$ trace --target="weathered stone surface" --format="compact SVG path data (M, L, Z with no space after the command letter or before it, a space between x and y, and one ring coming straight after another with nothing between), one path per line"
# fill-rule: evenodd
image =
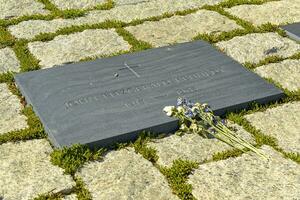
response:
M31 39L37 35L41 33L55 32L61 28L65 27L69 27L73 25L94 24L103 22L106 20L116 20L124 22L130 22L137 19L145 19L151 17L158 16L168 12L168 13L172 13L188 9L197 8L202 6L206 4L215 4L223 0L188 0L190 1L182 0L156 0L154 1L141 3L134 5L130 5L118 6L112 9L108 10L97 10L89 12L86 16L74 19L56 19L51 21L33 20L25 21L13 26L10 26L9 29L14 36L18 38L22 38Z
M287 38L282 37L276 33L253 33L255 34L250 34L243 36L235 37L228 41L223 41L215 44L218 47L228 55L239 62L242 63L248 62L253 63L257 63L261 60L265 59L266 57L273 56L279 56L285 58L290 56L300 51L300 44L298 44L294 41Z
M274 63L258 67L254 71L260 75L261 76L266 78L270 78L279 83L285 88L291 91L295 91L300 89L300 60L292 60L288 59L283 61L279 63Z
M63 175L63 169L51 164L50 159L50 154L53 150L47 140L42 139L40 140L32 140L24 142L14 143L7 143L0 145L0 194L5 200L26 199L32 199L40 194L44 194L53 191L54 193L59 192L66 192L76 185L75 183L70 175Z
M192 184L193 188L192 194L198 199L299 199L300 181L300 165L288 159L284 159L282 155L277 152L269 146L263 146L262 149L264 153L270 156L270 161L263 160L258 156L252 153L246 153L239 157L235 158L230 158L225 160L204 164L199 166L192 175L189 176L189 183Z
M0 15L0 19L4 19L22 16L23 15L42 14L47 14L50 12L44 9L45 6L41 3L38 2L34 0L21 0L23 1L17 0L0 0L0 11L1 9Z
M58 8L63 10L70 9L81 9L92 8L98 5L104 4L106 0L75 0L77 1L71 0L49 0L54 4L58 7Z
M279 146L288 152L296 152L300 153L300 102L292 102L294 103L289 103L273 108L269 109L264 112L260 112L254 113L244 117L255 127L260 130L265 134L275 137L278 141Z
M234 15L238 17L251 22L256 25L261 25L269 22L276 25L296 22L300 22L300 0L285 0L283 1L273 1L265 3L261 5L241 5L230 8L225 10Z
M0 49L0 73L12 71L10 72L19 72L20 68L20 64L15 54L11 48L7 47L8 48Z
M62 198L62 200L77 200L78 199L76 194L70 194L72 195L67 195Z
M96 29L94 30L86 30L82 32L68 35L62 35L55 37L52 41L46 42L34 42L28 44L29 49L33 55L37 57L40 61L40 65L44 68L52 67L55 65L60 65L64 63L71 62L75 62L87 57L93 57L91 56L99 57L110 54L119 52L123 50L129 50L131 46L118 35L113 29L107 30Z
M135 153L132 148L128 148L117 151L113 151L107 154L102 162L91 162L85 165L76 175L82 178L91 194L94 199L116 199L120 200L131 199L141 199L174 200L179 198L173 194L165 178L150 162L146 160L140 155Z
M114 0L114 1L116 5L117 6L128 5L132 5L140 3L148 2L152 1L156 1L154 0Z
M200 10L195 13L184 16L176 16L158 21L154 22L146 22L140 25L125 28L134 35L137 39L141 40L146 41L157 47L175 43L186 42L190 40L198 34L201 33L215 33L217 34L223 31L229 31L235 29L243 29L233 21L220 14L216 12L204 10Z
M194 161L201 162L207 159L212 159L213 154L224 151L234 149L225 143L214 138L212 139L207 139L202 137L197 134L185 134L182 136L178 136L173 134L169 136L162 139L156 139L147 144L148 146L153 148L157 150L157 153L159 157L158 164L170 167L173 161L177 159L191 160ZM255 142L251 135L247 132L241 127L235 124L231 124L231 127L235 128L237 135L249 142L255 145Z
M1 134L15 130L20 129L26 128L27 126L27 120L25 116L21 114L22 106L18 98L10 92L6 84L2 83L1 85L0 83L0 111L1 115L0 120L0 134Z

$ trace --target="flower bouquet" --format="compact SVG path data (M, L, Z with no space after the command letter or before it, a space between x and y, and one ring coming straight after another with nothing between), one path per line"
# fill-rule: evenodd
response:
M243 139L239 137L231 130L227 126L227 122L226 120L214 115L211 109L207 104L193 103L184 98L177 98L177 106L167 106L163 109L166 114L171 117L175 117L179 119L180 127L176 134L182 135L184 133L195 133L200 135L206 138L216 138L244 152L245 152L245 148L250 150L256 153L260 156L264 158L268 159L265 155L252 145Z

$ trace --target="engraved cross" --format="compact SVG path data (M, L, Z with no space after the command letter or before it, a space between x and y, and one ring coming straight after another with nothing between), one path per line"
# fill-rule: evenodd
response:
M134 70L134 69L125 62L124 63L125 68L118 69L120 70L125 69L129 69L136 77L140 78L140 75L135 71ZM133 66L136 67L138 66Z

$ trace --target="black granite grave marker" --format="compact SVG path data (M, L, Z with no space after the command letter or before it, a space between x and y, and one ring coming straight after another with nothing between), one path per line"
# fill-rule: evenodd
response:
M283 26L281 27L284 29L288 36L295 40L300 41L300 23L293 23L295 24L291 24Z
M251 72L229 57L218 51L209 44L202 41L196 41L172 46L148 50L141 52L96 60L89 62L82 62L49 69L34 71L16 75L16 82L28 103L32 105L34 110L40 118L54 145L58 147L67 146L76 143L86 144L91 147L98 146L106 146L118 142L122 142L134 139L143 129L155 132L171 132L177 129L177 120L166 116L162 111L165 105L176 105L176 99L183 96L194 101L210 104L216 114L222 114L226 111L245 108L251 102L255 101L263 103L280 98L283 94L280 90L265 81L257 75Z

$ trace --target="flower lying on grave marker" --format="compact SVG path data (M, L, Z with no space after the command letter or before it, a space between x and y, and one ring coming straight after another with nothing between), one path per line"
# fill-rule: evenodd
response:
M184 98L178 98L177 103L177 107L173 106L167 106L162 110L168 115L166 116L175 117L179 119L180 127L176 134L182 135L184 133L195 133L200 135L206 138L210 138L214 137L244 152L245 152L244 147L256 153L262 157L268 159L265 155L252 145L243 139L239 137L232 131L226 126L227 122L226 120L214 115L208 104L204 104L196 103L194 104Z

